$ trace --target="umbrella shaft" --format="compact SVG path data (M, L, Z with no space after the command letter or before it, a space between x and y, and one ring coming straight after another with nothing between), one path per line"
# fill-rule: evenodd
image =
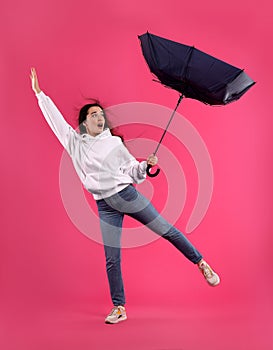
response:
M185 97L181 94L179 98L176 106L172 113L172 114L162 135L160 140L154 152L154 154L155 156L163 139L167 131L172 120L179 105L182 100L183 97Z

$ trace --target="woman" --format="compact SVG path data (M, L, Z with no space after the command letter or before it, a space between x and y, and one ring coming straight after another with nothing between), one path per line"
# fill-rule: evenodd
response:
M199 252L180 231L165 220L147 199L132 186L133 183L140 183L145 180L147 164L156 165L158 160L156 156L152 154L144 162L138 162L129 152L119 137L112 135L107 125L106 117L102 107L98 104L89 104L82 107L79 116L80 133L76 132L65 120L50 98L43 93L39 86L36 71L32 67L30 76L32 83L32 88L38 99L38 103L47 122L59 140L71 157L75 168L85 188L92 193L97 204L106 259L106 267L113 307L110 313L106 317L105 322L113 324L127 319L125 307L125 297L121 269L121 251L120 242L123 218L125 214L130 216L142 223L174 245L180 252L199 268L209 285L214 286L220 284L220 278L205 261Z

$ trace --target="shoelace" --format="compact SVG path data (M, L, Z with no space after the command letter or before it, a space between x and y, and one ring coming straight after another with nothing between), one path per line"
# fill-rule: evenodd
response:
M204 274L204 276L208 278L213 276L213 273L211 269L208 265L204 265L206 266L202 266L201 268Z
M122 312L119 308L120 307L116 306L114 307L113 308L110 313L109 316L112 316L116 314L120 314L121 316Z
M110 316L112 316L116 313L120 312L119 308L118 307L114 307L114 309L113 307L109 315Z

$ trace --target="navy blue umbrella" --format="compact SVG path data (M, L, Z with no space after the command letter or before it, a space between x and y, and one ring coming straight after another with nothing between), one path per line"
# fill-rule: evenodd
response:
M181 94L169 122L154 153L156 153L160 145L172 119L183 97L195 99L209 105L225 105L239 99L255 83L244 71L205 53L192 46L189 46L179 43L148 33L139 36L143 55L151 71L159 80L164 86L171 88L177 91ZM159 168L154 175L150 173L150 166L147 167L147 174L150 176L156 176L159 172Z

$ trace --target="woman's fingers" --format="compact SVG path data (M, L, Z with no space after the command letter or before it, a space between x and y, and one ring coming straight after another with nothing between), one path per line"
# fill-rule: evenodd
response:
M35 93L39 93L41 91L39 85L37 75L35 68L32 67L31 70L30 78L31 78L32 85L32 89L33 89Z
M154 154L150 155L147 159L147 163L153 166L157 164L158 160L157 156L156 156Z
M33 68L31 68L30 77L33 83L34 79L34 73Z
M31 75L32 79L36 79L37 81L37 76L36 72L34 68L31 68Z

